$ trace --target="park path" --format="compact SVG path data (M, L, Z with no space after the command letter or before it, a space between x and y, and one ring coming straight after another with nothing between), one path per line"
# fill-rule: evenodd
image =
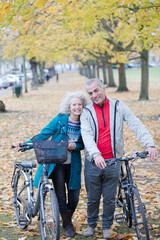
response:
M39 235L39 223L34 218L33 224L28 231L20 231L15 222L14 215L14 211L12 201L13 194L10 185L11 177L13 170L13 162L16 160L22 161L27 159L30 160L36 160L33 151L29 151L25 153L18 153L10 148L13 142L20 141L24 141L36 134L57 114L59 105L60 102L67 91L76 91L80 90L85 92L83 86L87 79L85 77L81 77L77 72L68 72L59 75L59 82L57 83L54 78L37 90L29 90L29 93L18 98L11 96L13 95L2 96L1 99L6 105L7 113L0 113L0 154L1 158L0 173L0 214L8 216L7 220L0 220L0 230L3 229L5 235L0 235L0 240L7 239L5 236L9 231L15 229L14 240L19 239L29 239L33 235L35 240L41 239ZM159 160L155 160L154 163L147 160L144 162L137 161L135 177L143 199L147 204L147 212L149 220L149 224L152 235L152 240L159 239L158 231L160 230L158 210L160 207L159 196L160 192L159 175L160 164ZM137 91L122 93L117 93L115 89L107 89L106 90L107 95L124 101L129 105L136 115L140 117L152 135L156 143L159 153L160 149L159 143L160 141L160 119L158 118L160 106L160 100L156 89L149 89L154 98L153 100L147 102L143 101L139 102L137 101L139 92ZM86 218L86 194L84 185L83 174L82 175L82 186L78 208L74 216L74 225L78 234L77 234L75 239L84 239L82 236L82 232L87 223ZM135 151L142 151L142 146L132 132L124 125L125 152L129 154ZM101 223L99 221L95 239L102 239ZM114 223L115 230L127 235L128 230ZM61 239L64 239L64 233L62 230ZM135 238L123 238L124 239L133 239ZM84 155L82 152L83 160L84 162Z

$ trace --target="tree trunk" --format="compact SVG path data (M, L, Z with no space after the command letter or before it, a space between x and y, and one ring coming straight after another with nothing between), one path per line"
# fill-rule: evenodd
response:
M24 79L24 83L25 93L28 93L27 82L26 70L25 61L25 55L23 55L23 65Z
M97 78L101 77L100 76L99 71L99 65L96 66L97 74Z
M83 68L81 67L79 67L79 74L83 76Z
M64 73L64 67L62 63L61 66L61 72Z
M96 76L96 66L95 65L91 65L93 66L92 74L92 78L95 78Z
M86 73L85 66L86 65L82 64L82 76L86 76Z
M116 85L114 81L113 71L112 66L111 64L108 64L108 76L109 80L108 87L116 87Z
M103 76L103 81L106 86L107 84L107 80L106 67L106 63L102 62L102 66Z
M90 80L92 77L91 66L89 64L87 67L88 72L87 76Z
M143 50L141 54L141 88L139 100L147 100L149 99L148 95L149 83L149 76L148 61L148 50Z
M45 63L42 61L38 62L39 69L40 75L39 85L40 84L44 84L45 79L44 72L44 67Z
M126 83L126 79L125 68L125 64L124 63L120 63L120 67L118 68L119 74L119 86L117 91L128 91L128 89Z
M52 77L56 75L55 67L53 65L50 69L49 67L49 76Z
M31 58L33 59L30 59L31 68L33 76L31 86L31 88L36 90L38 87L38 78L37 67L37 63L35 59L36 58Z

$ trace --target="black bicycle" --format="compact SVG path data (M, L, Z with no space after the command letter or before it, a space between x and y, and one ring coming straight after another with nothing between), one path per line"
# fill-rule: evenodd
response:
M116 222L120 223L125 221L127 225L130 229L133 225L135 228L138 240L150 240L148 226L146 216L146 208L144 204L142 203L140 195L136 183L133 182L131 170L131 166L133 166L133 163L136 159L141 158L143 159L147 157L148 153L149 152L145 152L139 153L138 152L129 157L117 159L115 160L117 161L121 161L125 164L122 164L121 169L121 174L118 187L118 193L116 201L116 205L122 209L122 214L117 214L115 217ZM130 164L129 161L133 161Z

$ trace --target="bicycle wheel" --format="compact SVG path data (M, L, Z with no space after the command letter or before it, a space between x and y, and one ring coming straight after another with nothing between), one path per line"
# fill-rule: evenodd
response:
M125 220L126 223L129 228L133 227L132 226L132 219L131 208L129 198L129 196L126 190L124 189L120 189L120 191L119 198L122 204L123 204L122 209L123 207L123 213Z
M133 208L132 212L134 224L136 231L138 240L148 240L150 239L149 234L149 232L146 218L145 213L145 207L141 200L138 190L138 189L133 188L135 189L132 189L132 198Z
M42 238L43 240L47 240L51 239L54 240L59 240L60 238L60 226L59 209L56 195L54 191L55 190L50 189L46 187L43 194L43 203L41 204L40 211L40 221Z
M31 220L30 217L31 215L29 206L27 201L28 199L28 195L29 187L27 183L26 185L26 176L24 172L25 171L19 170L16 174L14 180L14 190L13 188L14 194L14 202L15 214L17 222L20 228L25 229L29 224Z

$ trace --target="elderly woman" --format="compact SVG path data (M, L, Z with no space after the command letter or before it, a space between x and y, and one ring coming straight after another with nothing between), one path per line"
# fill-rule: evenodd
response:
M86 104L86 99L82 92L75 92L66 94L60 106L60 110L58 115L54 118L51 121L47 126L42 129L41 133L46 138L46 133L48 134L47 139L51 136L53 132L58 133L64 132L68 134L69 139L68 150L68 156L66 160L63 164L56 165L54 164L50 164L47 166L48 172L48 176L53 182L58 201L60 213L63 221L63 226L66 230L66 237L74 237L75 233L74 232L72 221L72 216L75 210L79 200L79 196L81 185L81 156L80 152L84 147L81 136L80 121L80 116L82 112L83 108ZM35 177L34 182L34 186L38 187L42 172L42 165L39 165ZM18 147L19 143L14 144ZM66 194L66 185L67 189L68 194ZM27 141L30 142L31 140Z

